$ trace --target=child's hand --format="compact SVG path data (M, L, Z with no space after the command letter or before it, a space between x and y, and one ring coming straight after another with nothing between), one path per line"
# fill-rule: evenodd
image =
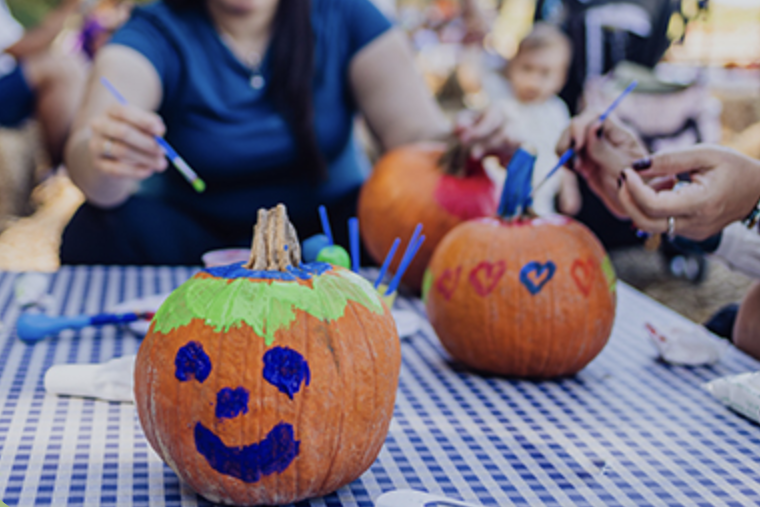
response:
M618 120L610 116L603 124L598 120L600 111L588 110L572 120L570 125L563 134L557 146L557 153L561 154L571 147L575 150L576 156L570 168L585 178L589 186L603 201L610 211L621 217L626 217L627 213L618 200L618 180L623 169L630 166L632 162L646 156L647 152L635 134Z
M576 174L563 167L560 173L560 187L558 197L558 204L559 212L566 215L574 216L579 213L582 206L582 195L581 195Z
M506 165L520 145L522 140L511 137L507 130L507 119L501 108L491 107L479 115L470 111L465 112L458 117L455 128L455 133L463 145L470 148L471 155L476 158L482 158L486 156L497 156L501 165Z

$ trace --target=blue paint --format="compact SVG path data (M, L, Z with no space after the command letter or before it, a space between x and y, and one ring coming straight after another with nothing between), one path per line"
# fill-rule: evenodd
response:
M268 382L293 399L293 395L299 391L303 382L308 386L310 382L310 370L307 362L302 355L292 349L280 347L276 347L267 351L264 355L263 359L264 363L263 376Z
M542 289L552 278L556 271L556 266L552 261L548 261L544 264L535 261L527 263L521 270L520 275L520 280L527 289L534 295L538 294Z
M203 269L203 271L217 278L232 279L246 278L251 279L264 279L269 280L292 281L299 279L307 280L314 276L319 276L333 268L330 264L319 262L301 264L298 268L289 266L285 272L276 271L252 270L243 267L243 262Z
M198 422L195 427L194 435L196 447L199 453L205 457L208 463L213 469L222 474L234 477L248 483L258 482L262 477L284 472L299 454L300 442L294 439L294 431L292 425L282 422L276 425L261 442L239 447L227 447L218 436Z
M536 160L536 155L529 152L522 148L519 148L512 158L507 168L507 178L503 190L498 212L498 216L509 219L523 214L526 208L531 205L532 201L530 197L532 190L532 178L534 167Z
M221 389L217 394L216 412L216 417L222 419L232 419L239 415L248 413L249 391L242 387L235 388L237 389L225 388Z
M187 344L178 350L175 360L175 375L177 379L184 382L194 379L201 383L207 379L211 371L212 367L210 360L200 343L192 341Z

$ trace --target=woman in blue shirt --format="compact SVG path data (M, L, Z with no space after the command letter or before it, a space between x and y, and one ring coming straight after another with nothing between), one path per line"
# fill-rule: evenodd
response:
M61 254L63 263L197 264L203 251L249 243L257 209L285 202L302 238L319 231L317 206L326 204L337 228L354 212L356 196L366 174L367 163L351 136L354 116L360 111L384 148L443 135L451 129L417 73L405 39L368 0L165 0L135 10L131 19L96 58L87 95L67 147L67 165L72 178L88 198L65 232ZM464 129L461 138L481 150L504 144L500 117L491 114ZM197 194L167 162L152 135L163 135L208 185L205 193ZM131 105L120 106L99 82L100 76L110 80Z

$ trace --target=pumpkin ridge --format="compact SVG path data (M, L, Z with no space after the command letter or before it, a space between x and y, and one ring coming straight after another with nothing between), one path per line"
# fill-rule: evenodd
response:
M373 373L372 377L374 381L372 387L373 391L372 402L373 400L373 405L378 406L377 393L377 366L376 368L377 360L377 355L373 346L372 345L372 341L364 328L363 338L368 350L370 350L372 358L371 365L372 363ZM366 461L366 455L371 453L376 455L375 450L369 447L365 449L365 455L362 457L361 462L363 465ZM352 313L355 319L360 321L361 319L353 305L349 305Z
M332 477L331 473L339 455L343 438L339 438L336 446L334 447L332 455L329 462L329 466L326 467L324 477L322 481L320 481L318 491L326 491L326 485ZM337 427L336 435L342 436L342 432L345 418L345 412L341 406L339 422ZM336 368L338 380L342 385L346 385L343 378L345 373L345 369ZM325 332L331 344L337 343L331 336L332 331L330 327L326 326L321 327ZM337 357L336 353L333 350L333 357ZM323 300L322 302L323 306L325 303Z

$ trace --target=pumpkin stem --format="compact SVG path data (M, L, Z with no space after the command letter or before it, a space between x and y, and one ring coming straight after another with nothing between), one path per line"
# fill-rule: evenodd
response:
M437 165L442 169L444 174L461 178L480 175L485 175L485 170L483 166L483 158L476 158L471 155L471 150L460 141L456 135L453 133L439 139L446 144L447 148L438 160ZM500 162L503 157L498 155Z
M257 222L253 231L253 239L249 261L244 267L250 270L261 271L286 271L289 266L298 267L301 261L301 253L300 244L294 227L288 218L286 207L282 204L278 204L275 208L258 210Z
M438 165L442 168L445 174L458 177L462 177L466 176L467 163L469 156L469 152L453 133L444 138L447 145L447 149L441 156L438 161Z

